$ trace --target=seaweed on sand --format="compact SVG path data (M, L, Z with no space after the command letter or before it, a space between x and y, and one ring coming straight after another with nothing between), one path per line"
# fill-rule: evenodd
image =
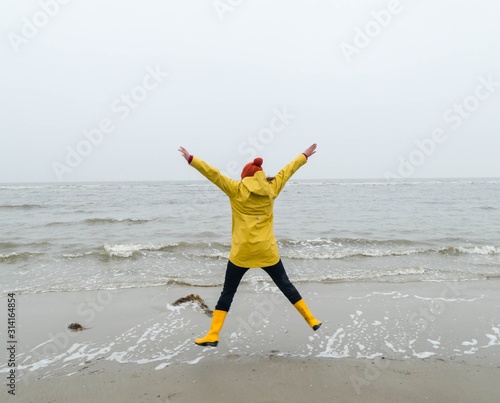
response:
M194 302L198 304L199 306L207 316L211 317L213 313L213 311L208 308L208 307L202 298L198 295L191 294L184 297L180 298L176 300L173 304L175 306L181 305L181 304L189 302Z

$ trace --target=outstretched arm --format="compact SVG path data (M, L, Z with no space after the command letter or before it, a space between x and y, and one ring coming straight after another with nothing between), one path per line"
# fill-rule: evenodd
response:
M281 192L286 183L295 172L303 165L307 162L308 158L316 152L317 145L315 143L309 147L301 154L283 168L274 178L270 183L270 184L273 189L276 196Z
M227 196L232 197L237 193L239 182L231 179L222 174L221 174L219 170L211 166L200 159L192 155L184 148L180 146L179 150L188 163L196 169L209 180L221 189Z

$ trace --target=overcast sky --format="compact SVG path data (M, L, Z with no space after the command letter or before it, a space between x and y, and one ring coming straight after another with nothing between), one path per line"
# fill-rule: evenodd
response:
M181 146L237 179L242 166L256 155L263 157L266 173L273 174L313 142L318 143L318 152L296 176L303 179L411 177L500 177L500 4L499 0L463 1L458 0L380 1L344 0L275 0L271 1L203 0L178 1L78 0L6 1L1 2L0 81L0 182L164 180L201 179L198 173L187 165L176 149Z

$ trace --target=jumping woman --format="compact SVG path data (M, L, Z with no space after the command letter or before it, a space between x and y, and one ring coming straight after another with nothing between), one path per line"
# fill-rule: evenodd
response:
M205 337L195 340L196 345L217 347L218 341L218 336L242 278L249 268L262 268L271 278L278 287L304 318L315 332L322 324L311 313L298 291L288 278L279 254L273 227L273 209L274 201L290 178L315 152L317 145L313 144L286 166L274 178L267 178L262 168L263 158L256 158L251 162L245 165L241 173L241 181L237 181L224 176L215 168L189 153L185 148L181 147L179 150L188 163L219 188L229 197L232 211L232 243L222 292L213 313L211 326Z

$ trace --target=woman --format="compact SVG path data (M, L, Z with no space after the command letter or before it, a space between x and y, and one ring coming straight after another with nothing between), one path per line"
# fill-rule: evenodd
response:
M240 181L233 180L223 175L219 171L198 158L191 155L183 146L179 150L188 163L222 190L230 199L232 211L232 243L222 292L214 311L210 329L205 337L195 340L196 345L217 347L218 341L218 336L230 307L238 286L243 276L250 267L259 267L266 271L278 287L315 331L321 326L321 322L313 316L294 285L290 282L280 258L273 228L273 208L274 200L279 194L288 180L315 152L317 145L313 144L286 166L273 178L267 179L262 168L262 158L257 158L243 167Z

